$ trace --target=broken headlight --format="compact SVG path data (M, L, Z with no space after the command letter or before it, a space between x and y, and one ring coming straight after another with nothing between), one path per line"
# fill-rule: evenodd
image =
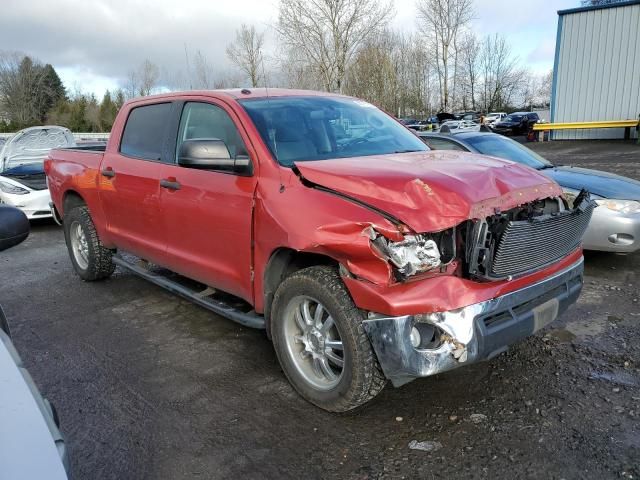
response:
M402 276L406 277L432 270L442 265L441 256L438 246L434 240L425 235L406 235L402 241L396 242L392 242L381 236L376 237L373 242L378 248L396 268L397 272Z

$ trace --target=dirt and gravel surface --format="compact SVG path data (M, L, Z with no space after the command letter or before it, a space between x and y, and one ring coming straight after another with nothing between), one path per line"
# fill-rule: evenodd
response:
M118 271L112 279L99 283L83 283L72 272L61 229L49 223L39 223L25 243L0 255L0 300L11 322L14 340L37 384L57 406L69 446L74 479L344 478L348 479L407 478L559 478L569 479L640 478L640 255L587 254L585 287L580 302L548 328L490 362L414 382L399 389L388 387L370 405L351 414L328 414L299 399L285 379L264 333L243 328L175 297L127 273ZM580 143L558 142L534 146L551 160L616 171L640 179L640 147L612 142ZM427 451L409 449L413 440L423 443Z

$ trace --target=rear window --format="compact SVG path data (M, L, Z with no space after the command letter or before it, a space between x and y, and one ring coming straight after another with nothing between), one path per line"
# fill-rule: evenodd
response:
M149 160L160 161L163 144L166 138L166 130L170 115L171 103L163 103L138 107L132 110L129 115L122 137L120 148L121 153L128 156Z
M429 147L434 150L450 150L465 151L465 149L459 145L450 141L444 139L431 137L424 137L422 138Z

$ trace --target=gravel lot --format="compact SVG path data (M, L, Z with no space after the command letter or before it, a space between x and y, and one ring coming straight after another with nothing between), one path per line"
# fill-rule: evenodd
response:
M414 382L400 389L386 388L374 402L355 413L336 415L323 412L300 399L285 380L265 333L246 329L181 300L129 274L118 271L112 279L101 283L83 283L72 272L61 229L50 223L38 223L25 243L0 255L2 278L0 297L12 327L14 340L36 382L57 407L68 442L74 479L289 478L639 478L640 465L640 255L587 254L585 287L580 301L550 327L492 361ZM620 142L554 142L533 147L552 161L604 169L640 179L640 147ZM433 453L408 449L411 440L440 442Z

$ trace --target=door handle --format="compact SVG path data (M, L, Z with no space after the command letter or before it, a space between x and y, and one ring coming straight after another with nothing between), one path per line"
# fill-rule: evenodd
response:
M160 186L167 189L174 190L178 190L181 188L181 184L174 178L171 178L167 179L161 179L160 182Z
M102 170L101 171L101 175L105 177L111 178L115 177L116 173L111 167L108 167Z

